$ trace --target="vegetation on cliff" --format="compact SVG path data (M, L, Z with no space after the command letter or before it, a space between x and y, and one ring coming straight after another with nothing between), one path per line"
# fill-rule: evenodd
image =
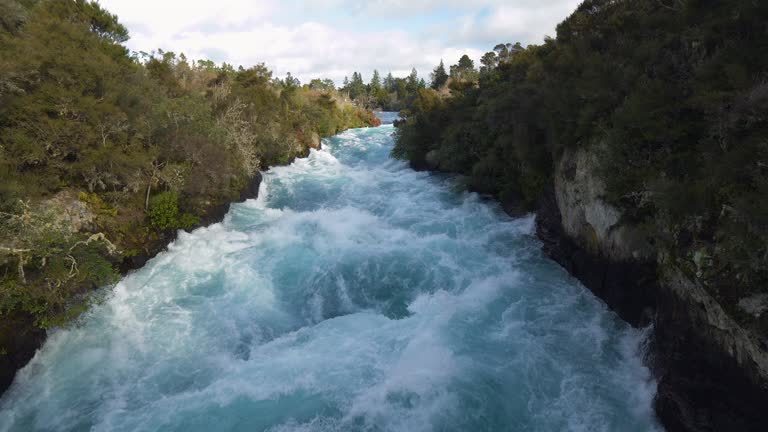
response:
M263 64L248 68L190 60L170 52L130 54L122 44L128 39L127 29L95 1L0 0L0 233L0 349L7 350L6 336L28 322L44 328L68 321L87 306L93 288L113 281L122 262L134 255L149 255L179 230L196 226L212 208L235 200L262 168L283 164L319 145L319 139L347 128L376 125L374 114L344 101L333 88L318 89L300 86L296 78L276 79Z
M500 45L483 57L481 68L461 86L452 86L452 98L443 98L435 90L421 89L406 122L400 125L394 155L411 161L415 165L462 173L473 189L498 196L503 201L520 199L532 209L547 185L551 184L554 164L566 148L591 148L600 155L600 175L607 187L605 200L621 209L629 222L645 226L662 252L705 286L743 324L768 331L768 314L748 315L737 306L739 300L768 291L768 96L768 27L768 4L747 0L713 1L587 0L557 28L557 36L537 46Z

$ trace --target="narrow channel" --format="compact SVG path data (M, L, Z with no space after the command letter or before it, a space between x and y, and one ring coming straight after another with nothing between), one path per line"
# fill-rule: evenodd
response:
M512 220L496 205L464 190L457 177L413 171L403 162L390 159L394 129L389 120L382 127L351 130L323 142L324 148L291 165L266 171L258 199L234 205L224 222L183 234L166 251L113 287L105 302L93 308L76 327L54 331L32 362L21 372L0 406L0 430L191 431L230 430L310 431L560 431L645 431L658 429L651 406L656 386L641 361L643 333L628 326L566 272L544 256L534 233L534 216Z

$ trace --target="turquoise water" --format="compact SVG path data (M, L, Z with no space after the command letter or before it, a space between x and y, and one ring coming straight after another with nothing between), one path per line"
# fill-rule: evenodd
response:
M540 251L532 217L511 220L495 204L463 191L457 178L411 171L404 163L389 159L393 127L351 130L324 142L324 149L290 165L267 171L258 199L235 205L222 223L181 235L167 250L115 286L106 302L93 308L78 327L55 331L35 358L21 373L0 404L0 431L550 431L644 431L657 429L651 407L655 384L641 361L642 333L627 326Z

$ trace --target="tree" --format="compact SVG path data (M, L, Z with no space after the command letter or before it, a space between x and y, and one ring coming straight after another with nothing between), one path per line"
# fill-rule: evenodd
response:
M414 67L411 72L407 78L406 89L408 93L415 94L417 93L420 85L420 83L417 70Z
M486 74L494 70L498 64L498 58L495 52L491 51L484 54L480 61L482 65L480 69L481 74Z
M518 42L514 44L509 43L496 45L493 52L496 54L497 60L497 64L507 62L517 53L524 50L521 44Z
M361 74L358 72L353 72L352 79L349 83L347 87L351 99L354 100L366 95L366 87L363 81Z
M117 16L102 8L98 2L85 0L74 0L76 1L56 2L52 2L45 6L51 13L59 18L83 25L94 34L103 39L116 44L123 43L129 39L128 31L123 25L118 22Z
M247 69L241 67L237 74L235 74L235 81L244 88L257 88L267 86L272 79L272 72L262 63L261 63Z
M332 79L312 79L309 84L309 88L313 90L324 91L331 92L335 90L335 85Z
M371 94L376 94L381 88L382 90L382 84L380 76L378 70L374 70L372 78L369 85L371 92Z
M447 81L449 77L445 69L444 63L441 58L439 65L436 67L431 75L431 88L436 90L442 87Z
M477 72L474 68L474 62L465 53L459 60L457 64L450 67L450 75L454 80L462 82L471 82L476 81L477 77Z
M286 78L283 81L283 87L288 90L292 90L297 88L301 86L300 80L292 75L290 72L287 72Z
M457 64L457 67L461 69L466 70L474 69L474 62L470 59L468 55L464 54L459 60Z
M498 44L494 47L494 51L500 60L501 59L505 59L508 55L509 51L508 46L510 46L509 42L506 44Z
M385 90L388 92L393 92L395 89L395 80L391 72L389 72L383 81L383 85Z

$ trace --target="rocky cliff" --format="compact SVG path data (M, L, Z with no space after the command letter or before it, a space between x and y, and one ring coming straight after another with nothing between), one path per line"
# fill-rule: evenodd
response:
M765 430L768 419L768 347L754 331L739 324L729 311L732 305L724 305L703 288L695 273L679 268L672 256L640 227L627 220L620 210L607 203L603 198L605 187L599 176L599 143L585 148L565 151L556 162L552 185L541 199L538 217L538 233L544 244L545 251L600 297L625 320L636 326L653 325L653 335L646 361L658 380L656 411L661 421L668 430L718 431L723 430ZM763 313L761 298L739 300L739 307L746 313Z

